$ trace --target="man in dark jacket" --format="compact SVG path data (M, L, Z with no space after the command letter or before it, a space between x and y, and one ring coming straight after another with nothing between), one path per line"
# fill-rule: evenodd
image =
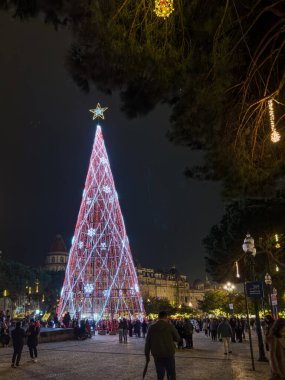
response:
M27 338L27 343L29 350L30 356L32 361L36 363L37 362L38 352L37 354L38 336L40 331L33 320L31 320L28 328L26 332Z
M19 366L22 350L23 350L25 333L24 329L21 328L21 323L17 321L15 329L11 332L13 344L14 352L13 354L11 367L14 367ZM15 364L16 361L16 366Z
M185 318L184 320L183 331L186 343L186 348L189 349L193 348L193 331L194 329L192 324L189 319Z
M223 318L222 322L218 325L217 334L218 334L218 338L223 340L224 345L224 350L225 350L224 354L226 355L233 352L230 349L230 339L233 335L231 326L226 318Z
M181 339L176 329L167 318L167 314L164 310L159 313L159 319L155 322L149 327L146 339L145 348L145 352L146 360L149 361L150 359L150 351L154 358L156 368L157 376L157 380L163 380L165 375L165 370L167 373L167 378L170 380L176 380L175 361L174 355L175 353L175 346L174 341L179 342Z

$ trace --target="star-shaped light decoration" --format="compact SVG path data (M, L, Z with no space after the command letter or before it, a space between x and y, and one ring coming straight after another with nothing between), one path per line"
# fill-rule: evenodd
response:
M101 103L98 103L95 109L90 109L89 111L94 114L93 115L92 120L99 119L99 118L104 119L104 113L108 108L109 107L104 107L102 108L100 104Z

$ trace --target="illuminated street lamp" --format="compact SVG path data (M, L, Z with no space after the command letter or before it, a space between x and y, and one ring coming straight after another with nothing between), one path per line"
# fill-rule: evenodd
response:
M251 236L250 234L247 234L244 240L242 247L246 255L245 258L246 263L249 267L250 271L250 276L252 281L255 281L256 279L254 264L254 259L256 255L256 249L254 244L254 240ZM268 360L265 355L261 326L259 314L258 302L256 298L254 298L255 315L256 331L258 339L259 354L259 358L258 361L262 361L267 362Z
M229 299L229 306L231 314L233 314L234 311L231 297L233 290L234 292L235 287L236 286L231 283L232 282L227 282L224 286L223 288L227 291L228 291Z

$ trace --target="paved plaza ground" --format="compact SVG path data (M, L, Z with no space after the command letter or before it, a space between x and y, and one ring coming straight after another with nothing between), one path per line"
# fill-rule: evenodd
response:
M38 363L29 362L27 347L24 348L20 367L14 369L10 367L11 362L12 348L0 348L0 380L6 380L56 379L63 380L86 380L90 379L101 380L135 380L142 379L142 373L145 361L144 354L144 338L130 338L128 344L120 344L117 336L97 336L84 341L71 341L39 344L38 348L39 354ZM256 362L256 371L252 373L248 341L232 344L233 353L228 357L224 355L223 346L221 342L213 342L202 333L194 333L194 350L179 350L176 354L177 380L269 380L269 364ZM152 359L145 379L150 380L156 380L154 364ZM254 340L255 358L257 358L257 344Z

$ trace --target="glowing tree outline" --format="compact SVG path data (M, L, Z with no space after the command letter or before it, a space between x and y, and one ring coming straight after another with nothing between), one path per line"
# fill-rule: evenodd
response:
M95 138L84 189L65 275L64 282L57 312L60 317L67 311L76 318L89 318L98 320L102 318L111 318L121 315L125 315L129 317L133 315L143 315L144 309L136 272L133 261L129 243L121 210L100 125L98 124L96 130ZM100 118L104 119L104 110L98 102L96 109L90 111L94 114L93 119Z

